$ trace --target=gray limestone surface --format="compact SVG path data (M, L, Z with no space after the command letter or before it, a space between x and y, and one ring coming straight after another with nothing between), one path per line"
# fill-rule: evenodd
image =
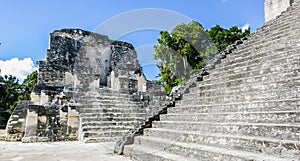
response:
M88 144L80 142L52 142L34 143L26 144L19 142L0 142L0 161L121 161L119 160L126 161L131 161L131 160L122 156L113 153L113 148L115 143L90 143Z

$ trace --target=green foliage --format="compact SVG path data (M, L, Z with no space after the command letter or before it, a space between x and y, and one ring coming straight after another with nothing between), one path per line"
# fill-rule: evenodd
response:
M21 96L20 94L19 100L30 100L30 95L33 89L37 82L37 78L38 74L37 71L32 72L30 75L29 74L25 80L24 78L22 85L21 83L22 89L23 94Z
M195 21L188 24L181 24L177 26L173 29L171 33L163 30L160 34L161 36L158 40L159 45L155 45L155 51L154 58L159 61L157 65L160 70L161 81L165 83L165 90L168 95L174 86L179 85L185 82L185 79L188 79L191 73L195 72L205 66L205 63L208 56L215 53L216 49L214 45L209 37L204 30L203 26L199 23Z
M218 25L217 25L206 32L208 33L208 34L212 39L219 51L223 51L226 47L232 44L236 41L240 39L249 35L250 33L250 28L244 31L236 26L232 27L229 29L225 29Z
M0 76L0 124L1 126L5 125L15 107L21 99L22 100L29 100L30 98L30 94L34 87L37 81L37 73L36 71L32 73L22 82L24 83L20 84L19 84L18 80L14 77L10 75L11 76L3 76L5 77Z
M236 26L232 27L229 29L225 29L218 25L217 25L209 30L204 31L203 26L198 22L194 21L188 24L182 24L178 25L173 29L171 33L164 31L160 31L160 38L158 38L158 45L155 45L155 51L154 58L159 61L157 65L160 70L161 81L165 83L165 90L168 95L170 93L172 88L185 82L185 79L188 79L190 74L196 72L200 69L204 67L212 55L219 51L223 50L228 46L232 44L236 41L250 34L250 28L244 31Z

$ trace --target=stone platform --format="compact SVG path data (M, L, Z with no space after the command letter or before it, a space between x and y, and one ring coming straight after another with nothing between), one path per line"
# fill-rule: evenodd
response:
M0 160L3 161L42 161L40 160L47 161L100 161L98 160L105 161L132 161L129 159L113 153L114 143L93 143L87 144L80 142L60 142L38 143L34 143L26 144L19 142L0 142Z

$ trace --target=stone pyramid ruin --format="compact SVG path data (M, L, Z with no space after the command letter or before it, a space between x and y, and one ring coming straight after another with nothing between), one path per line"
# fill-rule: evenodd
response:
M284 161L300 160L300 79L300 1L294 1L280 16L272 14L281 6L275 3L290 3L289 1L278 1L266 0L266 10L272 10L272 13L266 15L268 22L262 27L245 39L237 42L215 57L206 67L205 72L200 72L188 81L184 90L183 99L176 102L175 107L169 107L166 114L159 116L159 121L152 121L152 128L143 128L143 135L134 137L134 144L130 145L123 144L124 154L134 160L143 161L166 160L170 161L213 160L240 160L251 161L255 160Z
M105 36L79 29L61 29L50 34L50 42L45 61L39 61L38 82L31 95L31 101L23 101L16 107L7 124L7 132L6 141L38 142L43 141L57 141L78 140L86 142L90 142L117 141L130 130L141 124L146 116L146 111L145 106L150 104L149 95L147 95L147 91L155 89L158 97L165 95L160 84L151 83L146 80L141 67L138 61L136 52L131 44L125 42L109 40L107 36Z
M205 68L191 77L182 89L178 89L183 94L168 101L161 84L147 81L138 60L133 46L129 43L111 40L106 36L78 29L67 29L57 30L50 34L50 41L45 60L39 61L38 82L31 95L31 101L21 101L16 107L7 124L6 134L0 136L7 141L40 142L45 141L66 141L75 140L88 143L93 142L116 142L115 152L139 161L182 161L205 160L282 161L300 160L300 75L300 0L265 0L266 23L254 33L230 46L224 51L218 54L207 64Z

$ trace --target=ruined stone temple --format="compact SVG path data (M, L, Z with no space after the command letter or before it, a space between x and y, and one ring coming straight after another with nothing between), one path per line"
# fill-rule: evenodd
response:
M55 31L50 34L49 48L46 55L46 60L37 62L39 66L38 73L38 81L31 95L31 101L22 101L16 108L10 118L7 125L6 141L20 141L27 142L50 141L80 140L85 142L114 141L121 138L128 130L133 129L145 119L146 113L145 104L149 105L149 99L145 100L147 90L153 90L156 88L157 94L162 94L162 86L147 81L144 76L142 69L137 59L137 55L132 45L126 42L114 41L105 36L79 29L64 29Z
M300 0L265 0L265 12L266 22L263 26L246 38L235 43L209 61L204 69L192 76L186 83L182 89L180 87L171 102L166 101L161 84L147 81L137 59L135 50L131 44L123 42L110 40L105 36L77 29L66 29L54 31L50 36L50 42L45 61L39 61L38 82L31 96L31 101L23 101L17 106L9 120L7 126L6 140L28 142L77 140L85 142L97 142L112 141L116 142L115 152L139 161L156 161L160 160L175 161L211 160L276 161L293 161L300 160L300 52Z

